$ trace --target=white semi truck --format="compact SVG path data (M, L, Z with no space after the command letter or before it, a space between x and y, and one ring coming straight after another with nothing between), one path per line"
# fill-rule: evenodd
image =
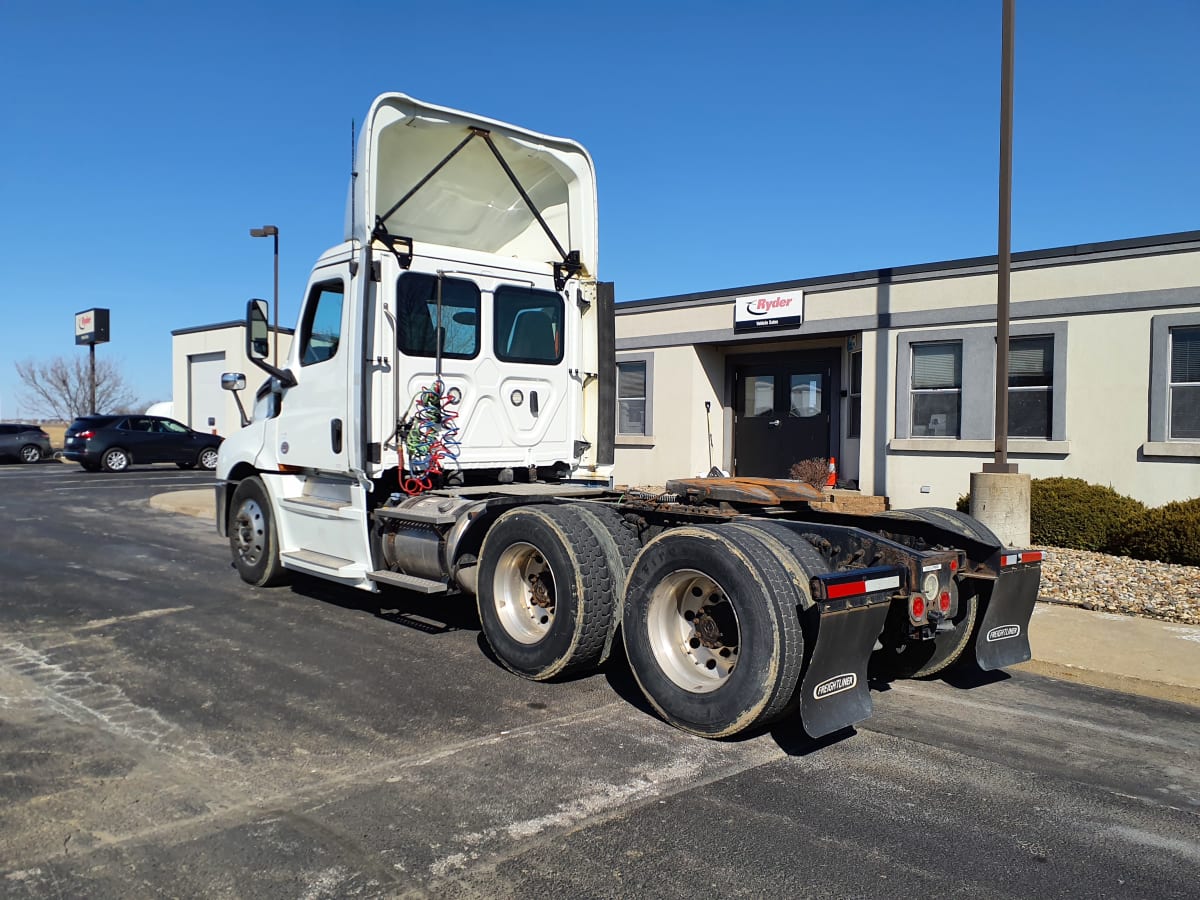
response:
M740 478L679 479L656 494L612 491L615 418L613 286L598 281L596 189L592 160L580 144L393 93L376 98L364 122L351 181L344 241L321 255L310 275L289 357L278 365L268 363L268 309L261 299L247 304L247 354L271 376L255 394L252 420L222 444L217 475L217 525L245 582L265 588L298 571L369 591L396 588L432 595L475 595L483 633L501 663L518 676L540 680L587 672L602 665L620 639L637 682L664 720L700 736L728 737L796 714L813 737L843 728L871 714L867 667L889 676L932 676L966 656L987 670L1029 659L1027 628L1038 589L1041 554L1007 548L980 523L950 510L927 509L858 516L824 514L821 492L796 481ZM244 373L226 374L229 389L245 387Z

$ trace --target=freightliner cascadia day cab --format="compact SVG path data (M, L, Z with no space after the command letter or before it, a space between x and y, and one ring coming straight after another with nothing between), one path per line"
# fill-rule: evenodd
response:
M593 161L579 144L397 94L377 97L363 123L347 205L345 240L322 255L310 274L289 358L270 363L266 302L249 301L246 330L248 355L271 376L254 397L252 419L222 444L218 466L217 524L246 583L265 588L298 571L369 591L397 588L429 595L474 594L484 635L503 667L537 681L595 670L622 640L633 675L656 711L678 728L707 737L727 737L797 715L810 736L826 735L869 716L868 667L889 677L932 676L964 658L987 670L1029 659L1027 630L1040 579L1040 553L1007 548L982 524L952 510L925 509L856 516L820 512L822 493L798 481L745 478L680 478L658 493L611 490L615 423L613 286L597 280L597 207ZM244 373L226 374L229 389L245 387Z

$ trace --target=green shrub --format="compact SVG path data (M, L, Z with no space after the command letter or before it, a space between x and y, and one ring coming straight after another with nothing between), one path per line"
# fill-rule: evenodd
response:
M1172 502L1160 507L1143 510L1123 523L1110 538L1109 551L1139 559L1154 560L1200 567L1200 497L1188 500Z
M970 514L970 492L959 496L956 502L956 511Z
M1121 494L1109 487L1090 484L1080 478L1059 478L1033 479L1031 486L1031 539L1034 544L1106 552L1111 548L1113 538L1122 532L1124 523L1147 510L1141 502Z

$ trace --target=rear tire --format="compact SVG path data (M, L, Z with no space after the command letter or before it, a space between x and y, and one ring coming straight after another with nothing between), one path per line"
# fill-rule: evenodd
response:
M936 676L957 663L971 647L979 608L979 595L977 590L971 589L971 580L961 580L956 583L958 588L958 609L953 621L956 630L939 634L929 641L889 640L887 626L880 639L884 646L872 654L871 665L873 672L884 679L929 678Z
M103 453L101 461L101 467L107 472L119 472L127 470L131 463L131 458L128 452L121 448L110 448Z
M570 505L549 505L515 508L501 515L485 536L480 552L477 602L483 633L499 661L509 670L531 680L544 680L563 675L583 673L596 669L611 644L616 596L607 554L597 534L586 519Z
M196 464L199 468L205 471L212 471L216 469L218 461L218 452L215 448L207 447L200 451L197 457Z
M680 729L709 738L724 738L772 722L786 711L798 687L804 656L804 641L798 614L800 599L785 567L753 536L734 528L685 526L662 532L646 544L629 573L623 619L624 644L633 675L649 701L664 719Z
M287 577L279 556L278 538L266 489L259 478L251 477L242 481L234 491L228 526L229 541L234 563L243 581L257 587L268 587L285 583Z
M42 458L42 452L40 447L31 444L23 446L20 450L19 454L20 458L23 463L38 463Z
M612 622L605 643L601 664L609 657L621 622L628 572L642 545L633 527L618 511L602 503L590 502L580 502L569 507L582 517L599 541L607 558L614 598Z

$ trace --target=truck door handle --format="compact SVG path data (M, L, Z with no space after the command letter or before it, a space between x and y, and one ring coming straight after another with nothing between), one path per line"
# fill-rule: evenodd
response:
M343 424L341 419L334 418L331 422L331 446L334 453L341 453L343 440Z
M779 418L771 420L767 423L769 427L779 427L781 423Z
M539 414L540 405L537 391L531 391L529 399L530 411L533 416L537 417Z

